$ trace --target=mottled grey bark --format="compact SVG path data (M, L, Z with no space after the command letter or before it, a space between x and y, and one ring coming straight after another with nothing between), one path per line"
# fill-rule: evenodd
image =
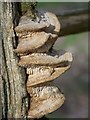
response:
M2 69L1 73L2 75L2 79L0 83L1 87L1 92L2 110L2 118L25 118L26 116L27 111L28 107L28 100L27 96L26 87L25 85L26 81L25 70L21 68L17 65L18 61L17 55L13 52L13 51L16 46L16 42L15 38L14 27L17 25L19 16L19 12L20 8L18 10L19 4L20 3L13 3L7 2L9 3L2 2L1 5L1 23L2 37L1 42L2 42L1 46L2 50L2 60L1 69Z

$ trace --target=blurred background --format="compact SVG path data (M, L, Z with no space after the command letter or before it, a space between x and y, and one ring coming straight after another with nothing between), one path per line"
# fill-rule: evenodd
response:
M57 79L54 81L60 89L64 92L66 99L64 104L60 109L56 111L52 114L48 115L48 117L52 117L63 118L61 117L68 118L87 118L88 116L88 33L86 32L84 33L82 33L73 35L69 35L64 37L60 37L56 42L54 46L54 49L63 50L71 52L73 55L73 62L71 67L72 68L67 71Z
M61 108L50 114L45 117L49 118L87 118L88 116L88 32L82 32L82 31L78 33L65 35L63 37L61 33L61 35L57 40L53 48L60 51L63 50L71 52L73 55L73 62L71 68L53 82L64 92L66 98L65 102ZM39 10L43 10L42 9L50 11L54 13L58 16L58 15L62 17L65 13L68 13L73 11L77 14L78 9L79 11L82 10L84 15L84 12L87 8L88 10L88 3L82 3L84 2L77 3L79 2L71 3L67 2L59 3L51 2L53 3L38 3L37 9L38 8ZM68 23L66 29L70 26ZM61 30L63 25L61 23ZM76 31L78 31L79 28L78 27ZM80 18L79 21L80 23ZM87 25L87 20L86 23ZM76 22L78 22L77 20ZM67 21L67 18L66 19ZM82 18L81 19L82 21ZM64 25L64 22L63 23ZM82 24L81 25L82 27ZM74 27L73 28L74 30ZM62 30L61 31L62 33Z

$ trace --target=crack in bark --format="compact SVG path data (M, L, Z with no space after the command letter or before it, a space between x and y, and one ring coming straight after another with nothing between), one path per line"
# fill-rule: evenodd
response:
M2 66L2 70L3 78L1 83L2 89L1 87L2 99L2 103L3 113L2 117L7 119L10 118L24 118L26 115L26 108L29 106L27 105L28 101L27 94L25 84L25 80L26 80L25 76L24 72L25 73L24 69L21 70L21 68L17 66L17 63L18 59L13 51L13 39L15 42L15 37L13 29L13 22L16 23L12 20L16 20L12 18L14 18L18 16L14 16L13 11L14 13L18 12L16 8L16 3L2 3L2 15L1 13L2 18L1 22L3 35L2 46L2 54L3 60L2 58L3 63ZM25 98L25 100L22 99Z

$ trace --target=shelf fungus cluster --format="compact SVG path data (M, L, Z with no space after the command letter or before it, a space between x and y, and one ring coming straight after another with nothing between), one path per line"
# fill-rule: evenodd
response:
M26 74L28 75L27 86L27 90L31 97L30 102L30 108L28 112L28 117L31 118L38 118L42 117L42 116L52 112L59 108L64 102L65 98L61 91L58 87L56 87L52 81L54 80L67 70L70 68L72 60L72 54L68 52L65 53L61 55L56 51L52 49L53 45L57 39L60 31L60 24L57 18L53 13L47 12L37 12L37 15L35 20L31 20L31 18L27 16L22 16L20 20L19 24L15 29L16 33L18 37L18 43L17 47L14 51L20 56L20 59L18 63L19 66L26 68Z

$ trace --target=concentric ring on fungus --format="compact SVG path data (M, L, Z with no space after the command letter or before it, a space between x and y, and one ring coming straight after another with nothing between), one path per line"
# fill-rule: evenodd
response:
M38 85L40 86L35 87L27 88L29 93L30 93L31 97L31 105L28 116L30 118L39 118L46 114L50 113L56 110L57 109L64 103L65 99L64 95L60 92L62 91L58 89L54 84L55 83L47 83L43 84Z
M49 38L49 34L48 34L44 32L37 32L37 33L33 35L30 37L25 38L20 40L19 44L18 45L16 50L15 48L15 52L18 53L22 54L25 53L29 52L33 52L45 44ZM41 39L42 38L44 39Z
M56 53L53 55L49 53L52 49L53 45L57 39L60 31L60 24L57 18L53 13L47 12L43 11L45 12L37 12L36 20L34 21L32 21L30 17L24 16L21 17L19 24L15 29L17 35L19 39L18 38L18 43L17 47L14 51L19 55L20 55L20 59L18 63L18 65L22 67L22 66L26 68L26 73L28 76L27 85L26 83L27 90L31 97L30 103L30 107L28 113L28 117L31 118L41 118L42 116L52 112L59 108L64 102L65 98L63 94L61 92L51 81L55 79L61 75L63 73L70 68L72 60L72 54L68 52L64 53L63 55L59 56L59 54L56 54L58 52L54 52Z

